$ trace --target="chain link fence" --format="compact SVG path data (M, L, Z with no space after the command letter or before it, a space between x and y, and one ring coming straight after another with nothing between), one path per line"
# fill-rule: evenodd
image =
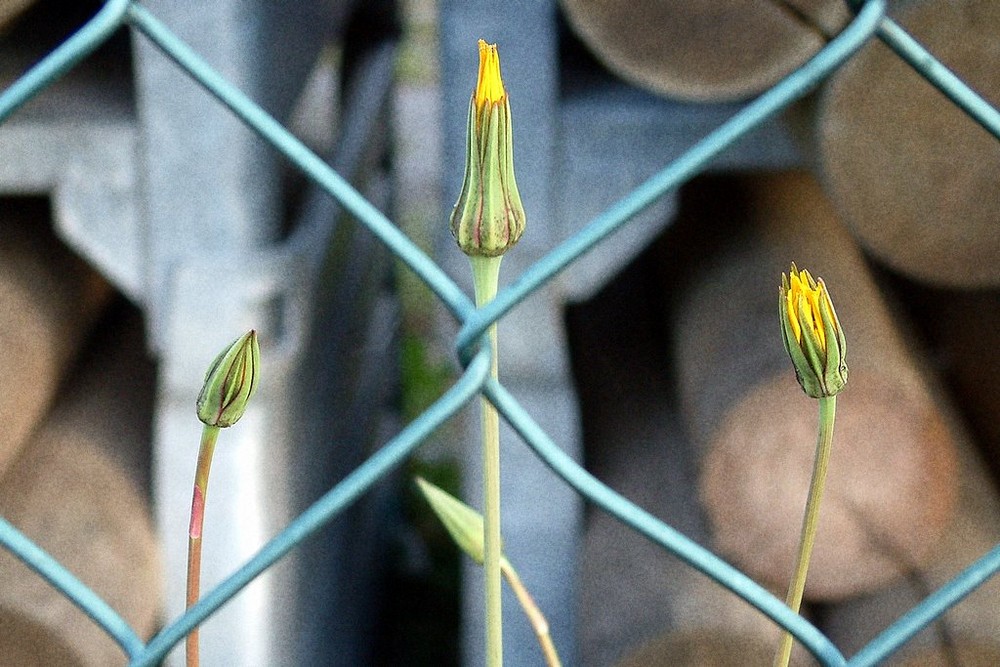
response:
M337 173L252 100L213 69L145 7L130 0L111 0L85 25L0 95L0 123L89 55L122 26L127 26L140 38L147 39L217 100L337 201L425 283L461 325L454 345L464 370L458 380L423 413L293 521L255 555L180 617L172 620L147 643L115 610L6 520L0 518L0 542L83 611L120 645L132 665L156 665L190 632L268 568L334 518L416 450L439 427L480 394L487 397L536 455L581 496L742 598L790 632L824 665L873 665L881 662L1000 569L1000 544L890 626L848 661L824 634L743 573L598 481L562 450L500 382L490 379L490 346L482 344L488 327L655 201L696 174L719 153L814 88L870 39L879 39L994 136L1000 137L1000 114L886 15L886 0L853 3L856 14L851 23L809 61L747 105L679 157L535 263L485 307L477 310L467 295L427 255Z

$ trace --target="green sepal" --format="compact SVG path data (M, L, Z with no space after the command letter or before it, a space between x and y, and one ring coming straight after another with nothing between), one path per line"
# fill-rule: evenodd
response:
M435 485L419 477L415 477L418 487L458 547L478 564L482 565L484 561L484 520L481 514L469 506Z
M832 396L840 392L847 383L848 375L848 370L846 362L846 340L844 336L831 300L822 279L820 279L820 283L823 287L823 298L820 304L820 311L827 343L827 351L824 375L824 383L827 396Z
M467 128L467 152L462 190L452 212L450 223L451 231L459 246L464 248L473 246L474 235L478 222L480 201L478 194L480 187L480 172L479 168L481 157L475 140L477 123L474 99L470 99Z
M810 307L805 296L800 295L796 308L796 314L800 326L801 336L798 347L801 351L805 362L798 370L800 383L807 394L815 399L827 395L823 380L825 360L826 356L825 352L820 346L816 336L812 322L806 313L809 312Z

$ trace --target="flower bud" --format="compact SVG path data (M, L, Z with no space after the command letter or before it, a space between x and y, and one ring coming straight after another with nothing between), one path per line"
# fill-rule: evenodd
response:
M207 372L203 386L197 400L197 416L204 424L217 427L228 427L237 422L242 416L250 399L257 388L260 359L259 347L255 331L251 330L236 340L214 359Z
M845 387L848 377L848 370L846 362L846 341L827 289L822 279L815 280L805 269L801 271L792 263L789 277L782 273L782 282L779 291L779 310L783 343L793 363L798 381L807 395L814 398L834 396Z
M480 64L477 86L470 102L467 135L467 155L463 188L451 215L451 232L466 255L493 257L502 255L519 240L525 226L525 215L514 175L512 151L512 131L510 105L501 77L497 47L479 39Z

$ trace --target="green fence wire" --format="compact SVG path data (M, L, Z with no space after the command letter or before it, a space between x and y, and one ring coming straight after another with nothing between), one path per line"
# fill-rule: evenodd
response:
M848 661L823 633L747 576L600 482L560 449L501 383L489 378L490 345L481 345L486 330L516 305L659 198L699 172L717 154L820 83L871 38L877 37L993 135L1000 139L1000 114L886 15L886 0L850 1L856 13L851 23L809 61L749 104L683 154L531 266L487 306L478 310L460 288L390 221L329 166L239 90L226 81L144 7L130 0L110 0L90 21L0 95L0 123L97 48L115 31L126 25L147 38L199 84L327 192L423 280L461 324L455 347L465 369L457 381L434 404L267 543L255 556L145 644L118 613L31 540L0 516L0 543L73 602L116 641L134 666L158 664L187 634L263 572L366 492L373 484L412 454L433 431L480 394L485 395L539 458L580 495L744 599L788 631L824 665L877 665L1000 569L1000 544L887 628Z

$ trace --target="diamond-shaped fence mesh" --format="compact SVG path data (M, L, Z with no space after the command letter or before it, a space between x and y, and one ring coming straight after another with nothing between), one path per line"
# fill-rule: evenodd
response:
M425 253L337 173L252 100L215 71L145 7L130 0L110 0L96 16L0 95L0 123L86 57L123 25L148 40L275 149L336 200L427 284L462 327L454 344L465 368L461 376L434 404L292 522L243 565L180 617L172 620L147 643L110 606L6 520L0 518L0 543L84 611L119 644L133 665L156 665L192 630L257 577L366 492L377 481L413 453L433 431L479 395L485 395L540 459L584 498L741 597L794 635L824 665L873 665L879 663L1000 569L1000 544L894 623L848 661L824 634L743 573L600 482L568 456L499 382L490 378L489 345L479 345L489 326L659 198L696 174L716 155L818 85L870 39L878 38L993 135L1000 138L1000 114L885 15L886 0L857 2L853 21L809 61L747 105L687 151L535 263L485 307L477 310L470 299Z

